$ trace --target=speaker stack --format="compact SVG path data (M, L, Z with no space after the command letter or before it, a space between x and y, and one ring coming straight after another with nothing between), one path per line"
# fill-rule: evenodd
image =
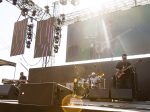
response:
M95 89L90 89L89 92L88 97L90 100L103 99L108 99L109 97L109 89L103 89L93 88Z
M110 91L111 95L111 99L119 99L132 100L133 99L132 94L132 89L111 89L111 93Z
M4 85L0 85L0 99L8 99L17 100L19 94L19 90L13 85L8 85L10 84L6 85L8 84Z
M22 84L21 86L19 98L19 103L23 104L27 104L44 105L51 106L55 105L59 105L64 97L69 94L71 94L72 91L68 89L61 85L54 82L49 82L51 83L38 83Z

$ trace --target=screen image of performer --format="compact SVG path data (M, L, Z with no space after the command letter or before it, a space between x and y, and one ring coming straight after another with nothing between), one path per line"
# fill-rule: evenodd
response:
M116 88L121 89L133 89L134 83L133 81L135 80L133 79L134 77L133 67L130 62L127 58L127 54L122 54L122 60L117 63L116 68L116 75L115 73L116 81Z

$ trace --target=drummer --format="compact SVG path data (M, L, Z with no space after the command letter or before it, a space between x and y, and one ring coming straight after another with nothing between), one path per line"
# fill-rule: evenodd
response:
M98 82L100 79L96 74L95 72L92 72L89 78L90 81L89 81L92 89L94 87L95 88L96 87Z

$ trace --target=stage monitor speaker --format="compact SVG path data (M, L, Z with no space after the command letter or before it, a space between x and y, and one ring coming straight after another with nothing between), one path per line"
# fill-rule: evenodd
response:
M129 100L133 98L132 95L132 89L111 89L111 98L114 99L129 99Z
M105 99L109 98L109 89L103 89L93 88L95 89L90 89L89 92L88 98L92 100L93 99Z
M0 85L0 99L9 99L16 100L18 98L19 90L13 85L9 85L5 84L7 85Z
M24 104L28 104L45 105L51 106L54 105L59 105L61 102L62 98L66 96L66 95L71 93L71 90L68 89L61 85L54 82L49 82L51 83L37 83L23 84L21 85L19 99L19 103Z

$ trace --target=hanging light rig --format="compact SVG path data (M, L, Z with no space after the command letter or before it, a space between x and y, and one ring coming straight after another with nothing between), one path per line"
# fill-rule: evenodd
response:
M53 39L54 47L53 45L54 49L54 53L58 53L58 51L60 44L62 34L61 34L63 23L64 25L65 19L65 15L63 14L61 14L60 17L56 18L56 24L54 30L54 41Z
M33 34L33 23L31 23L27 25L27 30L26 43L26 47L29 48L30 48L32 40Z

